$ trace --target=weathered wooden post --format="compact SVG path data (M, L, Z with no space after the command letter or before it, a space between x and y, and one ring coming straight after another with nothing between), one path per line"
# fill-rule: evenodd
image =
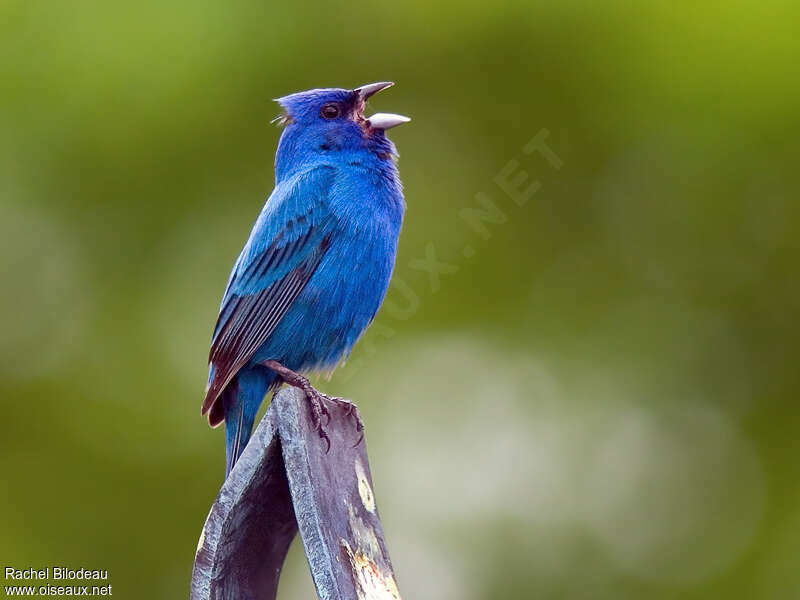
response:
M191 600L271 600L276 599L279 575L291 542L298 529L319 597L324 600L400 599L378 515L364 442L357 444L360 435L345 408L337 405L328 406L332 416L326 427L331 449L326 454L326 444L313 429L308 403L301 391L288 387L277 394L212 506L201 534L192 575Z

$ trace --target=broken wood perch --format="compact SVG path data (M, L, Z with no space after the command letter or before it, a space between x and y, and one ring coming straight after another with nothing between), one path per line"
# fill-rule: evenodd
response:
M355 445L361 434L344 406L328 404L331 417L325 428L330 440L330 451L326 454L326 444L314 429L308 403L302 391L286 387L278 392L211 508L199 540L191 582L191 600L272 600L276 599L279 575L291 542L299 530L317 592L321 600L400 600L376 507L365 442Z

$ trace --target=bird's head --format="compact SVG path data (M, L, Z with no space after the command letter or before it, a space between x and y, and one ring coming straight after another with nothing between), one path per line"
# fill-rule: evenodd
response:
M385 135L386 130L409 121L409 117L393 114L379 113L366 117L364 111L366 101L374 94L393 85L391 81L360 86L352 90L335 88L316 89L292 94L276 100L285 112L277 119L286 126L276 158L276 171L285 170L287 165L281 165L282 161L306 162L316 160L334 159L338 155L349 154L349 158L372 155L379 160L391 160L395 154L394 146Z

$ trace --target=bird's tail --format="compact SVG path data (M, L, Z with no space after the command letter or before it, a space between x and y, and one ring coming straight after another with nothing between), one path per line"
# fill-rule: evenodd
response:
M221 400L224 408L226 435L226 478L244 450L250 438L256 414L267 392L275 380L275 375L265 370L257 370L242 369L229 384L223 392Z

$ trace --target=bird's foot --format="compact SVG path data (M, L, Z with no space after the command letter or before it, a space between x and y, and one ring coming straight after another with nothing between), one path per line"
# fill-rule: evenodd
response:
M284 382L303 391L310 404L314 428L326 443L326 455L329 451L331 443L324 426L330 422L330 413L325 404L327 402L345 405L345 414L349 416L353 415L356 422L356 431L361 434L358 440L353 447L357 446L363 439L363 423L357 409L353 403L343 398L329 396L315 389L306 377L297 373L273 360L268 360L261 363L278 374ZM323 416L327 422L323 426Z
M359 433L359 438L352 447L355 448L363 441L364 436L363 431L364 427L363 422L357 407L353 402L347 399L339 397L331 397L323 394L326 400L344 406L345 415L353 417L356 427L356 432Z

